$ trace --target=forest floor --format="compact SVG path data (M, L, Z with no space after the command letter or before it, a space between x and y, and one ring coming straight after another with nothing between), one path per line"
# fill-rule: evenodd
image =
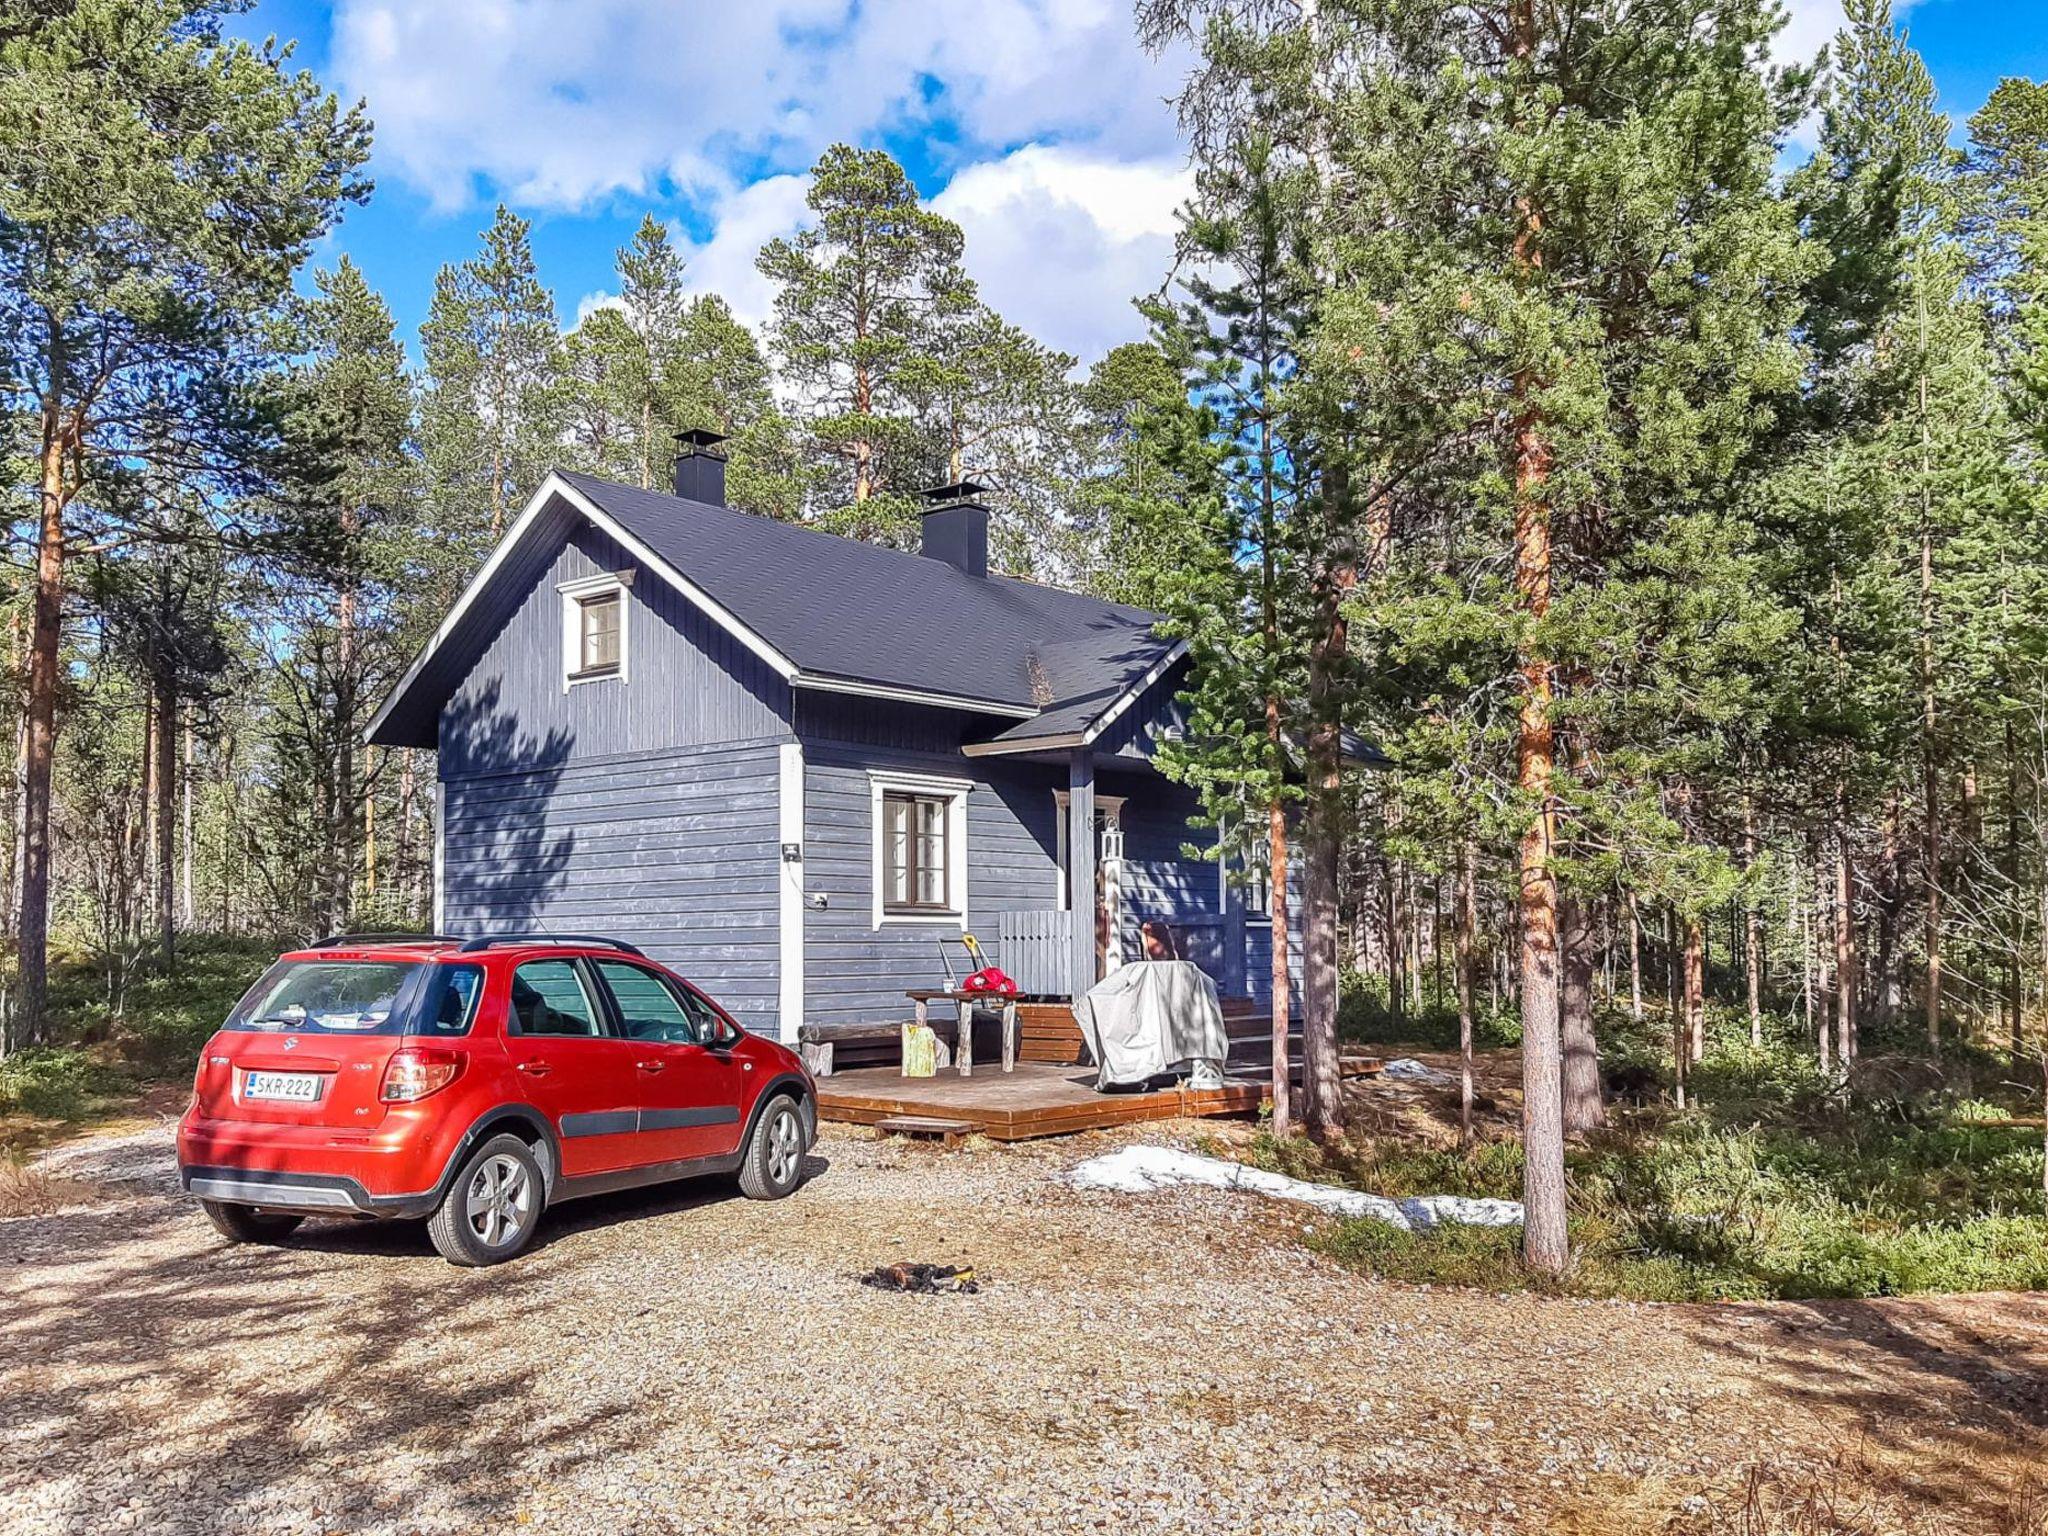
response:
M535 1251L500 1269L461 1272L438 1261L418 1227L311 1222L280 1248L230 1248L175 1190L168 1121L150 1113L59 1144L26 1169L43 1212L0 1221L0 1504L10 1536L117 1530L400 1533L512 1529L600 1533L795 1530L1522 1533L1795 1536L2048 1535L2048 1297L2005 1295L1664 1306L1387 1284L1321 1255L1299 1207L1201 1188L1134 1196L1073 1191L1057 1174L1129 1139L1249 1146L1256 1129L1189 1125L948 1152L828 1127L805 1187L786 1203L755 1204L711 1183L582 1202L551 1218ZM979 1295L926 1297L865 1290L856 1274L891 1260L971 1261L988 1284ZM1419 1090L1382 1081L1355 1088L1360 1117L1409 1115Z

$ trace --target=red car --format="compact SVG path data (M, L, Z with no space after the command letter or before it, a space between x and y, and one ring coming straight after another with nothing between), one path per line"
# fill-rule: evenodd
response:
M342 935L281 957L249 991L204 1049L177 1139L181 1181L224 1235L241 1242L285 1236L309 1214L426 1219L436 1249L453 1264L488 1265L512 1258L531 1242L544 1208L571 1198L683 1177L737 1173L742 1192L755 1199L780 1199L795 1190L816 1131L815 1088L796 1054L745 1031L700 992L629 945L600 938L447 939Z

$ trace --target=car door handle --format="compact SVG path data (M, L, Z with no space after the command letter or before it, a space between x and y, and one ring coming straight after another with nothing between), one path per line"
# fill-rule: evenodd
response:
M549 1063L539 1060L517 1062L517 1070L530 1075L539 1077L548 1075L552 1070Z
M665 1069L666 1062L658 1060L642 1060L636 1063L640 1071L650 1073L657 1073Z

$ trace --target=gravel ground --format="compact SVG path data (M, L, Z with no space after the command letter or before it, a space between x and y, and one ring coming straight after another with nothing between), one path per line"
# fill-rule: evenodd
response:
M311 1222L283 1248L228 1247L173 1189L168 1125L72 1142L47 1161L96 1197L52 1214L0 1221L0 1530L13 1533L562 1531L604 1533L794 1531L1213 1532L2027 1531L2026 1480L2048 1454L2048 1298L2004 1297L1814 1306L1671 1308L1391 1288L1334 1268L1300 1248L1300 1210L1206 1189L1133 1196L1073 1192L1052 1175L1128 1136L945 1152L828 1128L807 1185L787 1202L758 1205L710 1183L567 1206L527 1257L492 1271L459 1271L437 1260L417 1227ZM853 1275L889 1260L972 1261L989 1284L978 1296L897 1296L861 1288ZM1855 1522L1789 1524L1800 1499L1864 1511Z

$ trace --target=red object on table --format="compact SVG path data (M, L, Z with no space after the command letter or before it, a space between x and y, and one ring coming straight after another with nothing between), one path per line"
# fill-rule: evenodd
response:
M967 976L962 983L962 992L1013 997L1018 994L1017 984L996 966L988 966Z

